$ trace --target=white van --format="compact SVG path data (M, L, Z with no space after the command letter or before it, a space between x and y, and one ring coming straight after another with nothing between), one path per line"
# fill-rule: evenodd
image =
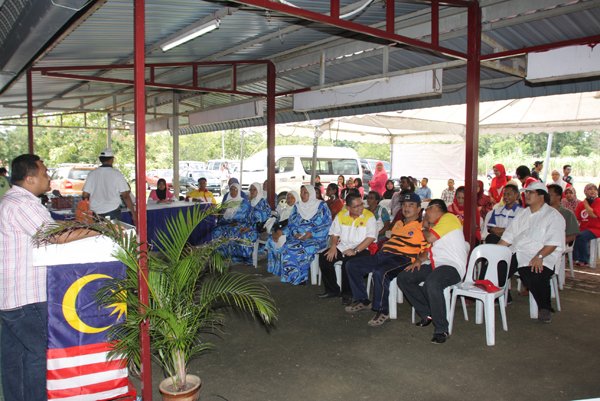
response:
M301 185L310 184L312 169L313 146L305 145L275 146L275 191L279 194L293 190L299 192ZM362 177L362 170L359 158L355 150L350 148L325 146L319 146L317 151L316 168L316 175L320 175L321 183L326 187L330 182L337 183L338 175L342 175L347 179L351 177ZM247 190L250 184L254 182L263 183L267 178L267 150L265 149L244 160L242 175L242 189Z

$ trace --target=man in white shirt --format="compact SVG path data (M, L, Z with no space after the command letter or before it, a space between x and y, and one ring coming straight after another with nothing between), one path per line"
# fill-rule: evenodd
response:
M137 217L131 197L130 192L130 188L122 173L112 167L114 162L114 154L110 148L107 148L100 153L99 158L102 165L90 173L87 178L83 188L83 199L90 199L90 209L99 216L119 220L121 219L121 199L130 211L132 216L133 223L137 226Z
M343 304L351 304L352 294L345 265L348 260L358 255L363 256L369 255L368 247L378 236L376 220L372 212L364 208L364 204L360 196L351 193L346 198L346 209L339 212L333 221L329 233L331 237L331 247L319 255L320 268L325 292L319 295L320 298L329 298L341 296ZM334 263L342 261L342 288L337 284Z
M538 320L549 324L552 318L551 311L550 279L554 273L555 266L560 259L565 246L565 220L557 210L548 205L549 197L546 186L540 182L533 182L525 189L525 200L528 207L514 219L512 223L503 234L499 245L511 246L516 255L519 275L524 284L535 298L539 308Z

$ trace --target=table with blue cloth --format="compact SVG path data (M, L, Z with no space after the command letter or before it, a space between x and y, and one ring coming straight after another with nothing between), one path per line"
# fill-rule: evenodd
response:
M147 239L149 244L156 242L158 231L162 231L167 232L166 223L168 219L176 217L181 210L184 214L189 207L199 207L205 209L209 208L211 204L193 203L179 201L168 204L147 204ZM189 244L196 245L210 241L212 231L216 224L216 218L213 216L209 216L199 224L192 234L189 240ZM74 213L70 210L66 211L59 210L51 212L52 217L56 220L69 220L74 218ZM131 213L127 210L122 211L122 222L132 224Z

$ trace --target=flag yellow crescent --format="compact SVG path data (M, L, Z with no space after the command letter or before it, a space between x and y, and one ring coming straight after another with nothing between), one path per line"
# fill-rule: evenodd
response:
M101 327L99 328L90 326L83 322L77 314L76 305L77 296L84 286L93 281L99 279L110 279L110 276L102 274L91 274L80 278L73 283L66 291L63 299L62 310L66 321L76 330L83 333L93 334L103 332L112 326Z

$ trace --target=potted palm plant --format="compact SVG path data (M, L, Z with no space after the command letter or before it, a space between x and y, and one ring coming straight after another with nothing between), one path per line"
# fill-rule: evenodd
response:
M167 222L166 231L158 233L158 240L152 252L142 256L134 233L126 235L108 223L109 227L95 227L104 234L111 236L119 246L114 256L126 266L125 278L112 280L99 292L99 301L103 306L126 301L127 317L125 323L112 327L108 337L115 342L111 353L127 360L130 369L139 369L141 360L140 325L143 321L149 322L150 347L153 358L161 367L167 377L159 386L164 400L198 400L201 382L199 377L188 374L189 361L213 346L203 338L223 324L222 312L227 306L255 315L266 324L272 323L276 317L276 307L268 289L251 276L229 271L228 266L217 251L222 241L212 241L196 247L188 245L188 239L196 227L204 220L221 212L219 208L203 209L196 205ZM143 306L138 299L139 277L146 282L149 290L149 303ZM141 256L148 257L148 274L141 274L139 261ZM174 393L179 398L170 398Z

